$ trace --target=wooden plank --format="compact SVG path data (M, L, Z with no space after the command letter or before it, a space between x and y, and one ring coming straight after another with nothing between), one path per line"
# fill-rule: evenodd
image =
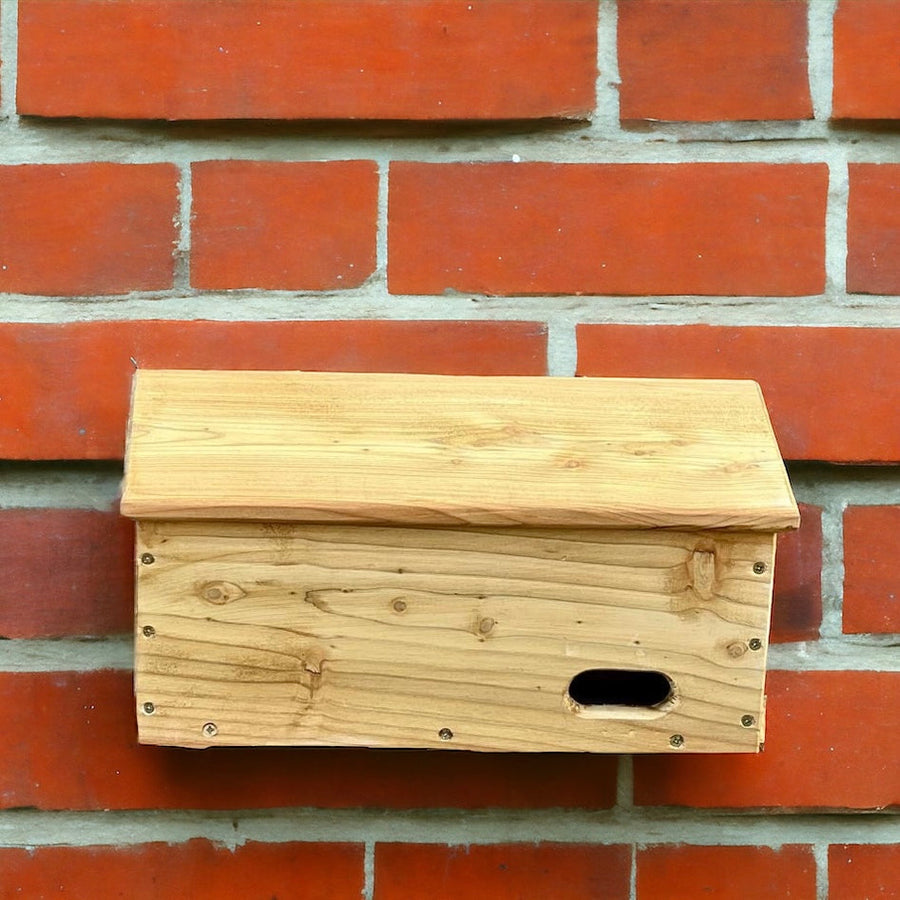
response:
M423 525L724 528L769 531L795 527L799 517L758 387L754 382L634 379L495 378L278 372L200 372L140 371L136 377L122 510L137 518L204 518Z
M766 534L656 531L396 528L212 522L154 522L139 525L136 636L136 698L141 742L187 746L285 744L436 747L491 751L733 752L759 748L775 537ZM574 704L566 695L572 677L588 669L657 670L674 684L673 697L652 708Z

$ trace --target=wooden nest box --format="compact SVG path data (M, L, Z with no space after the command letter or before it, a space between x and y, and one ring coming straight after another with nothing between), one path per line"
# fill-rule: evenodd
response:
M122 511L137 519L136 706L141 742L170 745L340 745L492 751L755 752L763 740L765 674L776 532L797 526L798 513L758 386L748 381L435 376L222 371L140 371L135 378Z

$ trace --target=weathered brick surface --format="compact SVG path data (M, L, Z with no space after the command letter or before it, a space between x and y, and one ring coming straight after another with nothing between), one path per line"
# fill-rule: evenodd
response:
M843 519L844 537L844 565L843 632L848 633L889 633L900 632L900 506L851 506L845 510Z
M489 897L493 900L519 900L523 898L553 898L557 900L582 900L589 897L610 900L628 900L631 848L616 845L598 846L553 843L450 846L439 844L377 844L375 856L375 900L418 900L424 896L449 900L478 900Z
M375 260L378 175L375 163L366 161L310 163L215 160L192 165L192 219L191 282L196 287L208 289L255 288L293 290L334 290L359 286L374 272Z
M452 291L491 294L604 294L799 295L820 293L824 286L824 220L828 173L823 165L687 164L415 163L397 162L390 166L388 245L388 280L391 293L436 294Z
M695 900L709 897L718 900L749 900L754 897L789 898L793 900L816 900L816 868L811 846L785 845L777 849L752 846L690 846L678 844L652 846L638 850L636 869L637 896L642 900Z
M849 169L850 187L847 218L848 243L847 260L847 290L856 293L885 294L900 294L900 164L850 164ZM898 91L900 91L900 74L898 74Z
M128 165L96 162L60 165L0 165L0 292L67 296L120 294L132 291L165 289L173 286L178 180L177 168L170 164Z
M829 900L896 900L900 895L900 843L884 845L842 844L829 846L828 854L828 870Z
M900 6L893 0L839 0L834 20L834 65L833 114L835 118L856 119L900 119L900 71L897 64L900 41Z
M620 113L623 120L639 119L700 122L725 120L804 119L813 117L807 77L807 0L720 0L714 3L698 3L693 0L628 0L618 6L618 53L620 77Z
M821 508L807 504L800 504L801 524L797 531L784 533L778 536L774 577L771 635L772 642L808 641L818 639L822 616L821 576L822 562L822 539Z
M64 896L105 900L127 897L136 900L162 900L166 898L276 898L358 900L363 886L363 847L359 844L309 843L292 842L272 843L249 842L231 850L199 838L176 844L154 843L130 846L42 847L33 850L0 848L0 898L46 898Z
M104 635L131 631L133 616L133 523L112 511L53 509L0 509L0 571L4 572L0 592L0 638L20 638Z
M26 115L156 119L511 119L586 115L594 105L597 0L493 0L468 4L457 0L303 0L245 0L239 3L214 3L191 0L131 0L127 4L105 0L22 0L19 6L18 111ZM485 36L490 39L490 58L485 59Z

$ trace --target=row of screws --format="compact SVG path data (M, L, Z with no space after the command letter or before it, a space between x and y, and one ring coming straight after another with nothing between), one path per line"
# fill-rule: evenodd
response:
M680 748L684 746L685 740L683 735L677 733L671 735L669 739L670 746L674 748ZM741 717L741 725L746 728L750 728L756 724L756 720L754 716L749 714L746 714Z
M218 728L216 724L212 722L207 722L202 726L201 730L204 735L208 737L212 737L216 736L218 732ZM142 703L142 710L145 715L152 715L157 711L154 703L150 701L146 701Z

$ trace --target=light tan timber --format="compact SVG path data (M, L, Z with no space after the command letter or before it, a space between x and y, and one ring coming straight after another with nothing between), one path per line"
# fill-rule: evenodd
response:
M708 531L330 526L239 522L141 522L137 547L136 696L140 741L181 746L295 744L466 749L488 751L730 752L757 750L763 724L763 694L774 550L773 534ZM580 671L603 668L660 670L673 683L672 697L653 707L580 706L568 697L569 682ZM655 432L663 456L677 455L667 424L676 418L660 406L655 423L632 446L649 448ZM554 451L531 430L542 416L522 409L522 447L538 445L534 470L545 471ZM204 482L210 468L223 492L226 473L215 450L168 482L188 488L188 470ZM176 403L186 434L169 418L170 440L200 449L203 442L190 425L185 392ZM159 473L166 429L153 428L158 443L137 441L139 466ZM223 392L210 442L240 434L238 417L224 429L231 392ZM584 439L575 429L573 403L555 423L571 449ZM695 388L699 419L714 433L712 394ZM241 509L243 480L248 473L234 472L230 504ZM259 391L263 422L273 415L275 389ZM312 462L320 501L331 487L320 462ZM415 423L411 416L399 426L397 461ZM282 452L284 438L274 433L259 459ZM478 431L474 424L458 436L462 459ZM495 509L505 488L479 482ZM696 458L697 468L718 485L711 458ZM622 513L636 489L623 487L615 503ZM744 400L746 436L756 418ZM724 490L735 508L741 492ZM386 425L381 437L387 442L395 431ZM356 446L344 466L351 472ZM615 446L627 444L626 428ZM247 415L243 398L234 408ZM335 439L352 441L348 430Z
M746 381L500 377L496 378L278 372L144 371L136 373L122 510L129 516L146 519L213 519L395 525L723 529L770 532L797 526L798 514L758 386Z

